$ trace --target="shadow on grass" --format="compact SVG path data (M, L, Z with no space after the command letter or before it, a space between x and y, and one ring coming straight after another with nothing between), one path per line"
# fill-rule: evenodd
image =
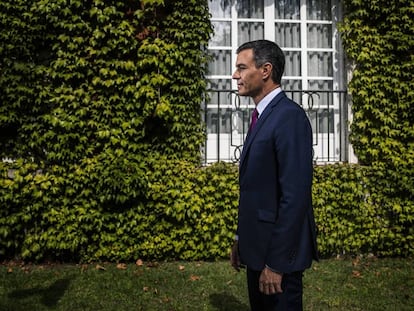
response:
M244 304L243 304L234 297L225 293L220 293L216 294L211 294L210 297L211 304L219 311L248 311L250 310L248 306Z
M34 296L41 296L41 302L44 306L49 307L55 307L60 299L62 297L69 286L71 279L66 277L65 279L61 279L56 281L48 287L44 288L39 287L28 289L15 290L9 293L8 298L12 300L16 300L25 299Z

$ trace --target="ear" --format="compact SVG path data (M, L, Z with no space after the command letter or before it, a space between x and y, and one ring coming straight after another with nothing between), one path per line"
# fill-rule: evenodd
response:
M271 63L266 63L262 65L262 71L263 79L265 80L272 77L271 76L271 75L273 67Z

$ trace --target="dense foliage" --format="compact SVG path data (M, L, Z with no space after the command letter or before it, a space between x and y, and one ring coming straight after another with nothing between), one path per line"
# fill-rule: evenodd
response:
M39 171L36 165L19 163L1 164L0 195L0 204L9 208L0 210L0 257L18 256L26 260L41 259L45 258L78 261L110 260L115 261L133 261L137 259L178 259L193 260L227 258L234 236L237 217L238 194L237 165L220 163L206 167L196 167L188 162L155 158L144 170L126 170L118 184L111 185L106 183L107 176L96 175L91 172L103 172L103 168L99 161L74 166L64 179L58 166L52 167L46 174ZM397 198L390 201L381 185L377 183L376 171L368 167L336 165L315 167L313 196L318 233L319 252L324 255L371 253L390 256L414 254L414 229L411 224L414 220L414 203ZM140 180L147 180L141 185Z
M345 19L341 27L341 31L347 56L354 62L353 76L349 86L352 97L353 121L351 127L351 140L360 163L375 167L380 175L378 181L382 187L388 188L390 201L395 197L401 197L414 200L414 42L414 2L410 0L375 1L355 0L344 1L346 9Z
M405 256L414 254L414 202L410 199L398 197L390 197L389 188L383 186L383 178L376 168L353 165L343 165L339 164L319 167L315 168L313 194L313 201L318 229L318 240L319 248L323 256L341 254L371 253L383 256Z
M16 161L0 163L0 258L20 257L27 260L48 258L79 261L154 259L212 259L226 257L234 234L238 199L237 166L220 163L206 167L198 167L203 133L199 111L205 86L203 75L207 59L204 49L211 31L206 1L179 1L145 0L140 1L18 0L0 2L0 156ZM369 252L379 255L413 255L414 231L413 74L413 7L410 1L347 1L347 16L341 28L347 53L356 65L350 88L353 98L354 121L352 127L352 140L359 159L365 166L334 165L315 168L313 196L319 235L319 249L323 256Z
M1 165L2 178L0 180L0 205L5 208L0 209L0 256L21 256L25 258L59 258L65 260L132 260L139 257L148 259L171 258L192 259L221 258L227 255L229 246L234 236L238 197L237 174L237 166L218 164L205 168L197 168L188 162L158 158L150 161L144 169L123 171L118 184L111 185L106 182L108 176L98 175L105 171L99 161L84 163L72 167L71 171L63 177L59 166L51 167L48 172L42 173L35 164L14 163ZM141 180L146 180L146 184L140 184Z
M94 0L34 0L0 1L0 157L32 159L37 162L67 166L87 158L101 157L106 153L110 153L109 157L122 157L128 153L147 158L154 151L176 158L198 161L200 157L200 147L204 140L200 110L205 84L204 74L207 57L203 48L207 45L211 31L207 2L202 0L182 1L144 0L140 1Z

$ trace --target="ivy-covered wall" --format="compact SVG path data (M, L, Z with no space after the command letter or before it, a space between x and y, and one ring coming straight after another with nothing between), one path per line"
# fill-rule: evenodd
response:
M0 157L31 159L39 164L68 166L87 159L105 161L109 165L113 159L133 154L144 159L155 152L198 163L200 156L200 147L204 140L204 132L201 120L200 108L206 84L204 77L207 60L205 49L212 31L208 11L207 0L175 1L153 0L87 0L0 1Z
M28 1L0 1L0 157L16 159L14 163L0 162L0 258L20 257L26 260L57 259L68 261L159 259L184 259L191 260L226 258L234 236L238 196L237 165L220 163L207 167L198 167L203 131L199 111L205 87L204 72L207 60L205 49L211 30L206 1L174 1L152 0L132 1L74 0ZM363 166L338 165L315 167L313 195L318 232L319 249L322 256L371 252L377 255L414 255L413 98L413 7L410 1L356 1L346 0L346 18L341 26L346 52L356 67L349 87L353 100L352 142Z
M238 197L237 174L237 166L220 164L207 168L195 167L192 163L160 157L149 160L143 170L123 172L121 183L113 185L106 183L107 177L99 174L104 170L102 164L97 161L74 166L65 174L59 166L52 166L47 173L42 173L35 164L13 163L0 163L0 258L20 257L26 260L58 259L66 261L89 261L94 260L133 261L139 258L154 259L215 259L227 256L229 244L234 236Z
M389 1L381 0L370 1L362 0L345 0L345 18L340 28L346 53L354 67L352 79L349 84L349 90L352 95L352 101L353 121L351 125L351 141L360 163L374 167L381 174L378 183L388 190L388 194L391 199L399 196L414 201L414 17L414 2L410 0L393 0Z
M102 261L134 261L139 258L148 260L171 259L191 260L226 259L233 241L237 222L238 190L238 165L219 163L206 167L196 167L189 162L159 158L151 160L143 170L124 172L122 182L112 186L106 183L107 176L98 177L103 168L101 163L95 162L72 167L69 174L63 175L59 166L52 167L47 173L40 172L35 164L12 163L0 163L0 238L0 258L18 257L25 260ZM313 198L318 234L319 251L322 257L349 254L371 253L381 256L414 256L414 202L396 197L390 200L382 184L377 182L380 177L374 168L355 165L331 165L315 167Z

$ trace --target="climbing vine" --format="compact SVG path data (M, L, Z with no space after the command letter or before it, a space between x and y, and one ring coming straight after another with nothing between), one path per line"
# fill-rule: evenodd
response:
M349 86L352 97L353 120L351 126L351 140L360 163L375 167L382 177L380 181L391 197L397 197L414 198L414 54L414 2L410 0L377 1L349 0L345 2L346 13L344 21L340 29L347 55L354 65L353 76Z
M147 156L154 152L197 162L200 156L200 146L204 141L200 110L205 86L204 72L207 61L205 49L211 33L207 1L173 1L151 0L140 1L68 0L44 0L32 1L19 0L0 2L0 37L2 44L0 48L0 156L4 158L24 158L49 164L68 165L109 152L121 156L126 153L139 154Z

